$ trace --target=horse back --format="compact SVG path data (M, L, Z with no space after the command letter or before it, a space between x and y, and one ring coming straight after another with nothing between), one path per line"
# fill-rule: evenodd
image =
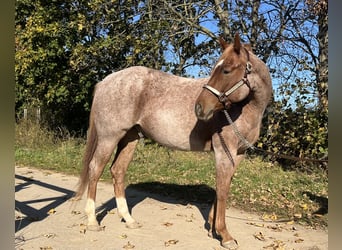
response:
M132 67L113 73L108 76L96 86L93 102L92 110L94 118L99 127L107 129L106 134L115 134L119 130L127 130L135 126L139 126L143 133L147 136L163 145L174 148L185 150L191 150L193 140L203 145L212 137L209 133L210 130L201 126L201 138L197 138L194 128L198 127L198 121L194 112L194 102L207 79L198 79L186 78L173 75L160 71L140 66ZM208 136L203 137L204 131L208 131Z

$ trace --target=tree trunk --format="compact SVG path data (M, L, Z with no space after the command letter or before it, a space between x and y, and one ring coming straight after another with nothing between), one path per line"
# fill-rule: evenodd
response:
M323 11L319 13L318 19L319 31L317 35L317 39L319 43L319 51L317 68L316 72L317 86L319 98L319 106L322 111L328 112L328 18L327 11Z
M229 22L229 18L228 5L227 1L223 1L223 6L221 6L221 2L220 0L216 0L214 1L216 13L219 19L219 24L223 33L223 37L226 41L231 42L232 40L232 36L230 31Z
M260 0L256 0L258 1L253 1L252 10L252 23L250 39L250 43L254 51L257 43L259 31L258 33L258 27L260 27L259 22L259 14L258 16L260 4Z

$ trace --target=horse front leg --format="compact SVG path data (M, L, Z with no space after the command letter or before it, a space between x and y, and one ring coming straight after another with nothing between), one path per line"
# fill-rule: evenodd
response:
M237 249L238 247L237 241L232 237L228 231L225 221L226 208L226 204L228 197L232 176L231 171L224 170L220 167L217 171L216 182L217 182L216 187L216 204L214 204L214 228L217 235L221 237L221 245L228 249Z
M228 249L237 249L238 247L237 241L232 237L228 231L225 220L226 204L228 197L232 178L237 166L243 158L243 155L233 155L233 162L227 158L227 155L219 150L218 149L219 153L215 151L216 165L216 198L212 207L209 214L208 221L210 225L210 229L209 236L215 234L221 238L221 245Z
M217 237L221 239L221 245L228 249L237 249L238 247L236 240L231 236L227 229L226 223L225 222L226 202L228 198L229 190L230 189L231 177L224 178L225 174L222 175L222 171L218 171L220 177L217 176L216 179L217 184L216 187L216 198L213 203L211 209L209 213L208 220L210 227L208 234L208 236L213 238Z

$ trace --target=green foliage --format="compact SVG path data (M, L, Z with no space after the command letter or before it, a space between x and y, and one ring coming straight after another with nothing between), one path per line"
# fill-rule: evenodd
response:
M269 111L264 122L264 126L263 131L257 145L265 150L286 155L305 158L316 159L326 159L328 155L328 114L312 104L313 99L305 96L298 96L295 100L296 105L294 108L292 102L285 98L279 101L273 101L270 106ZM318 166L327 169L326 163L322 162L299 162L278 158L277 161L283 164L288 168L292 169L300 167L303 170L310 171L313 167ZM288 89L292 95L294 90Z
M153 60L160 61L155 56L151 57L146 49L156 52L160 38L140 29L136 30L133 24L134 8L131 1L126 1L124 5L119 1L88 1L68 2L56 0L47 2L38 0L33 1L19 0L16 4L15 54L16 100L16 111L18 115L22 113L24 108L31 107L40 107L44 118L50 127L65 126L70 130L85 131L87 127L88 114L91 104L91 99L94 85L112 72L136 64L143 64L147 66L155 66Z

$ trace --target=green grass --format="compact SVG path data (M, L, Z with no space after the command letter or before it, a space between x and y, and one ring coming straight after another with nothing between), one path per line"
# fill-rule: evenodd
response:
M270 219L294 221L314 227L327 227L328 179L327 173L318 169L310 174L298 171L289 171L274 163L264 161L259 157L247 157L239 166L232 182L230 196L227 205L258 213L265 219ZM151 192L173 196L180 199L191 201L207 202L213 200L213 189L215 185L215 167L212 153L183 152L171 150L145 140L145 143L139 143L133 160L130 165L126 177L126 184L136 188L142 188ZM82 156L86 140L74 137L60 129L57 134L29 122L16 124L15 153L15 160L17 165L22 165L61 172L74 175L78 175L81 169ZM112 182L108 165L101 179L105 181Z

